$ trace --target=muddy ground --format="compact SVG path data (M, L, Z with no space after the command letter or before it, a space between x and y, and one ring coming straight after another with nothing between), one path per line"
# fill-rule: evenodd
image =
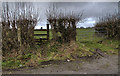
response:
M30 67L17 70L5 70L4 69L3 74L118 74L118 55L108 55L108 56L97 58L96 59L92 58L79 58L73 61L65 60L67 61L51 61L42 63L42 65L33 68L32 66L30 69Z

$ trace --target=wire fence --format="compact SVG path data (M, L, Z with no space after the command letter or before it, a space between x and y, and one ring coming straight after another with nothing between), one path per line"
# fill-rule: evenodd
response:
M99 39L97 38L102 39L107 37L103 34L102 33L103 32L104 34L105 31L101 31L101 33L98 33L95 29L96 28L83 28L85 29L81 28L83 29L77 29L77 38L76 36L78 42L79 41L88 40L92 40L93 41Z

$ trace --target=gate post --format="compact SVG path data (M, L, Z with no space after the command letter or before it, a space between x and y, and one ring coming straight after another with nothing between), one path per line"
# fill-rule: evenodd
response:
M49 40L49 24L47 24L47 40Z

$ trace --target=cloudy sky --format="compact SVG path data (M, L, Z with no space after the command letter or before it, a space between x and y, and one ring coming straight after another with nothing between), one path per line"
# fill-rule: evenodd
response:
M46 26L45 26L47 22L46 11L48 8L53 6L53 4L58 8L56 9L62 10L69 13L69 11L73 11L75 12L82 13L83 11L82 22L83 20L82 24L80 21L77 25L77 27L93 27L96 22L98 21L98 17L101 17L106 15L107 14L115 14L113 13L118 12L118 3L116 2L33 2L33 6L34 4L35 8L39 8L39 14L41 18L41 19L40 23L39 21L36 27L37 28L39 29L42 25L43 28L46 28Z
M78 12L82 12L84 13L82 19L84 22L81 23L80 21L77 25L77 27L93 27L96 22L98 21L98 17L101 17L106 15L107 14L115 14L113 13L118 12L118 3L116 2L36 2L34 3L36 8L37 8L39 7L41 11L40 10L41 16L40 14L41 18L41 21L37 24L36 28L41 28L39 27L43 26L43 28L47 28L45 26L47 17L46 17L45 13L48 8L51 7L52 7L53 3L57 8L57 9L61 9L67 11L65 12L73 11Z

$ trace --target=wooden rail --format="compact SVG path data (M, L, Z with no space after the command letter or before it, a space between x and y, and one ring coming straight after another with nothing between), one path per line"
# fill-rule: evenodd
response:
M48 31L48 29L36 29L33 31Z
M46 36L48 34L34 34L34 36Z

